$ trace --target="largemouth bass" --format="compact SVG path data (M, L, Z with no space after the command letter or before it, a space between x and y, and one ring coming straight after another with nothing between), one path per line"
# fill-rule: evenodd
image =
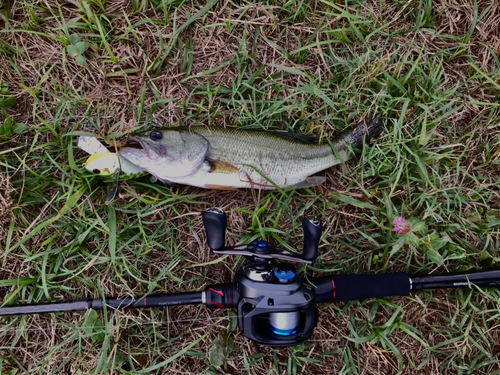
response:
M250 130L232 128L197 126L186 128L180 127L152 129L129 138L129 146L119 150L120 156L166 183L175 183L214 189L255 188L268 190L295 186L306 187L317 185L325 181L325 177L310 177L315 173L345 161L350 157L350 147L360 148L372 138L382 133L383 129L377 118L364 120L354 128L343 132L329 142L320 140L313 134Z

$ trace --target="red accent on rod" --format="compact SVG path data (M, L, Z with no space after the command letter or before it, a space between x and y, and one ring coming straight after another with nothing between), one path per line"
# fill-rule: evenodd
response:
M210 303L222 308L224 307L224 306L218 303L216 303L212 301L210 301Z
M209 290L221 296L225 296L224 295L222 291L215 290L211 288L209 288Z
M147 307L147 304L146 301L147 303L146 299L148 298L144 297L144 307Z
M332 276L333 295L333 301L335 301L336 295L336 291L335 284Z

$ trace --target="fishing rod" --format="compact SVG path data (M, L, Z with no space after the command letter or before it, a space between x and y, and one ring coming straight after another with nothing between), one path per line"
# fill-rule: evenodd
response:
M242 255L250 260L238 272L233 283L210 285L203 291L183 293L148 295L129 298L116 298L94 299L56 303L32 304L0 307L0 316L83 311L89 310L118 309L151 308L177 305L204 304L209 308L237 308L239 328L246 337L261 345L279 347L293 346L304 342L310 338L318 321L317 303L343 302L395 296L408 296L412 291L476 286L485 287L500 287L500 270L481 270L459 274L446 274L430 276L410 276L404 272L384 274L336 274L319 277L310 277L306 280L297 276L295 266L291 263L313 264L318 256L318 246L322 231L322 222L316 218L304 218L302 222L304 237L303 252L299 254L275 247L263 240L233 247L225 247L225 236L227 221L226 215L221 209L212 208L205 211L202 216L209 246L215 254Z

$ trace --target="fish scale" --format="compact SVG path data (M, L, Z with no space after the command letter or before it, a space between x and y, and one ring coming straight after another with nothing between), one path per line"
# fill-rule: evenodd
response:
M382 127L376 118L366 120L352 129L344 131L327 142L320 142L318 138L308 133L292 133L217 127L195 126L187 128L157 128L131 137L132 142L139 144L141 148L126 147L120 151L121 157L152 174L164 182L184 184L206 188L228 189L253 187L263 189L287 188L292 186L303 187L313 186L323 182L325 178L310 175L350 159L350 147L361 147L368 141L382 132Z
M234 128L216 128L194 127L190 129L203 136L210 143L206 157L210 160L221 160L236 166L240 169L240 178L247 180L246 174L252 177L255 182L265 182L260 179L259 171L274 183L280 186L297 183L304 180L310 175L340 162L334 155L330 145L324 142L305 143L293 138L271 132L246 130L234 131ZM347 149L345 142L341 145L339 141L341 158L347 159Z

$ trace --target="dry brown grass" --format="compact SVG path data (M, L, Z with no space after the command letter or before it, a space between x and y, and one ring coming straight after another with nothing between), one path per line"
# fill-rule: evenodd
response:
M13 207L12 198L12 194L13 190L11 185L10 185L8 177L0 173L0 247L4 247L8 232L7 228L9 224L13 217L12 212Z
M0 80L9 84L17 99L17 106L8 112L18 121L40 127L40 119L52 124L55 110L60 104L50 93L55 93L74 105L71 114L56 119L64 131L86 130L85 117L100 121L99 133L106 134L111 127L122 121L122 130L137 126L137 106L151 107L156 99L152 87L158 90L168 102L153 113L154 121L166 125L249 125L242 109L228 106L218 100L208 104L206 95L194 94L190 86L231 87L238 78L238 65L230 64L214 73L202 75L243 51L250 55L252 68L265 64L263 76L267 77L279 71L270 64L292 66L326 81L337 74L324 59L328 49L324 45L314 47L318 52L295 66L276 45L290 52L305 44L328 40L323 30L310 40L327 5L320 4L300 22L284 22L283 12L255 3L220 2L202 19L183 31L164 69L154 77L145 71L161 51L159 34L168 41L174 33L173 25L143 23L129 35L125 12L131 24L150 18L162 18L164 13L150 9L135 15L128 1L107 1L105 10L111 16L112 36L127 34L127 38L109 46L117 59L128 58L121 64L109 63L109 55L104 47L91 46L87 66L81 68L72 58L64 57L62 45L42 35L26 33L1 34L1 38L19 50L15 58L0 53ZM394 45L388 45L383 35L375 34L371 41L383 51L379 61L365 61L354 73L351 88L369 88L382 70L398 77L408 73L390 58L399 53L400 61L415 61L422 51L425 59L443 49L463 49L484 72L494 72L500 50L500 9L497 0L478 1L479 14L489 9L477 24L465 46L460 40L436 37L444 34L462 38L473 23L472 2L465 0L442 0L434 4L434 31L424 28L394 37ZM198 266L216 259L207 248L199 214L205 207L218 206L230 213L228 232L242 235L251 224L249 216L238 208L260 206L264 194L254 191L216 192L190 188L188 194L200 194L205 206L182 203L159 206L147 221L159 223L144 225L147 234L152 234L156 225L175 229L177 245L183 249L183 265L178 264L170 271L176 278L189 281L179 285L169 280L161 283L167 293L201 288L204 284L221 283L232 279L235 271L233 261L229 260L208 266ZM226 329L227 319L212 326L225 312L189 306L169 308L165 311L124 312L111 319L111 337L119 343L131 343L134 354L132 360L139 369L160 358L167 359L211 329L209 335L190 350L206 354L213 340ZM354 230L371 222L366 211L346 204L327 206L328 191L339 191L358 199L368 201L362 189L350 186L357 163L353 162L323 172L328 182L312 194L296 192L298 199L286 207L289 212L299 212L305 200L310 206L304 214L317 213L316 204L325 211L325 241L320 250L329 251L324 261L344 260L343 267L354 272L382 269L369 264L368 257L360 261L356 252L342 247L336 239L346 237L361 251L370 253L373 245ZM320 363L307 363L297 372L315 374L340 372L345 365L344 348L361 353L360 374L394 374L399 372L397 356L376 343L355 344L349 340L353 330L349 326L361 327L368 319L367 314L375 302L366 302L362 308L325 306L321 310L321 319L309 348L299 354L321 359ZM67 275L56 283L72 290L51 289L51 299L63 299L75 295L96 297L95 275L99 272L99 286L106 295L132 295L147 292L147 287L140 279L153 280L173 258L170 253L156 246L146 256L154 262L141 261L137 268L140 276L126 274L118 278L111 265L103 267L99 257L108 253L100 238L86 243L83 249L92 254L92 262L74 280ZM28 373L59 343L66 343L46 364L44 371L53 373L71 355L66 340L72 332L63 325L82 326L81 314L65 314L57 317L31 316L2 337L11 349L1 351L9 365L15 367L14 356ZM424 297L425 303L418 300L394 299L393 304L403 306L405 323L418 328L419 336L433 346L450 339L442 332L461 305L443 292ZM284 364L279 370L285 375L287 359L296 355L292 348L277 351L257 346L238 332L235 336L235 355L220 371L235 374L246 373L243 355L263 355L262 359L250 367L253 374L271 373L274 355ZM443 374L442 353L431 353L415 339L401 330L397 330L389 337L405 359L403 374ZM472 71L466 57L444 59L443 87L450 88L459 85L464 98L470 101L490 102L498 95L479 77L471 82ZM500 150L498 125L481 118L468 149L478 151L468 158L468 170L479 169L484 177L499 174L498 166L486 157L482 146L490 144ZM412 16L413 3L399 5L389 2L366 1L360 13L379 19L378 26L393 20L386 32L410 30L415 26ZM0 273L2 280L32 276L43 266L40 259L25 261L24 251L18 247L7 259ZM489 107L467 104L449 120L450 130L437 129L444 145L461 130L466 129ZM8 175L0 174L0 248L5 243L8 222L12 219L12 195L23 196L9 185ZM90 373L99 360L100 350L89 338L83 338L83 356L69 361L60 372L75 373L77 367ZM165 374L187 374L200 372L207 368L206 358L184 355L158 371ZM278 94L263 81L255 85L266 90L261 97L271 99L286 98L308 81L303 76L292 75L278 79L282 89ZM56 5L49 1L26 1L27 4L47 7L50 12L37 11L39 17L51 17L39 27L43 32L58 35L54 30L62 25ZM324 118L317 122L328 135L334 133L344 125L345 117L336 118L318 102L307 109ZM38 224L60 209L47 203L37 203L24 213L28 220ZM290 245L300 249L300 227L287 216L281 216L278 228L291 235ZM442 348L452 351L457 347L464 362L470 362L478 352L471 343L451 343ZM360 106L360 112L353 111L351 121L377 111L376 107L361 106L365 94L347 99L345 105ZM188 80L182 67L181 58L188 39L193 42L193 65ZM62 15L66 22L82 15L75 1L59 1ZM12 1L11 20L33 25L26 17L24 1ZM155 347L155 336L150 334L151 322L158 322L157 335L168 338L182 337L167 347ZM187 10L191 15L202 6L202 1L180 7L176 16L177 25L184 24ZM122 185L115 203L120 206L137 199L133 191ZM102 185L88 201L98 211L104 200L105 190ZM376 313L376 324L383 325L395 310L388 307ZM446 186L473 184L464 173L446 182ZM289 110L277 126L285 127L299 116L296 110ZM32 129L15 140L29 147L37 130ZM366 45L356 42L346 47L353 54L366 55ZM121 255L127 259L135 259L138 244L132 243ZM49 235L39 235L27 242L26 247L37 248ZM119 212L120 229L125 229L135 218ZM57 197L60 188L55 185L44 190L49 202ZM48 144L54 139L51 132L40 132L37 143ZM63 228L53 246L62 248L68 244ZM389 265L389 271L405 270L408 266L401 260ZM348 25L345 18L328 16L328 24ZM400 186L395 196L405 200L411 187ZM125 69L139 69L136 73L110 77L105 73L119 72ZM280 201L272 200L267 208L271 213L280 210ZM471 245L479 245L473 231L464 234ZM49 178L64 181L63 173L55 168ZM418 119L412 117L408 112L407 133ZM40 89L36 96L19 84ZM429 360L417 371L409 362L419 365L425 357ZM197 111L208 106L216 116ZM127 348L117 344L116 351L126 353ZM340 84L332 83L330 90L341 90ZM183 187L173 187L174 192L187 192ZM28 233L25 226L15 241ZM231 31L224 25L225 21L235 25ZM145 99L141 104L140 93L144 87ZM37 162L33 158L28 164L35 169ZM424 255L416 254L414 259L424 261ZM203 275L204 280L191 281L197 275ZM57 162L66 164L65 153ZM499 370L495 362L487 370ZM230 237L229 244L235 244L238 238ZM247 36L245 44L240 43L245 32ZM499 331L493 323L489 323L494 332ZM328 356L321 353L337 350ZM376 233L377 227L366 231Z
M13 189L11 185L7 176L0 174L0 225L4 225L10 221L12 217L12 196Z

